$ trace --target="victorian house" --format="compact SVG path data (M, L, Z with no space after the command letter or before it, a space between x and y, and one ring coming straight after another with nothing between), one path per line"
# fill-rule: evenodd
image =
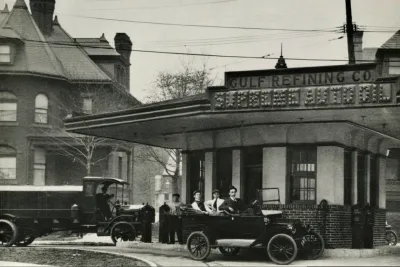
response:
M17 0L11 10L6 6L0 13L0 187L65 186L69 185L69 190L81 190L81 178L87 175L116 177L132 182L134 145L121 142L107 140L95 137L85 137L65 132L63 119L74 114L92 114L119 110L141 104L129 93L130 75L130 57L132 46L129 36L124 33L116 33L114 49L104 36L97 38L73 38L64 29L57 18L53 18L55 7L55 0L29 0L31 13L24 0Z

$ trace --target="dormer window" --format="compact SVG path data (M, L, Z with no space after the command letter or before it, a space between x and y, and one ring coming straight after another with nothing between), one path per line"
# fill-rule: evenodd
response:
M11 63L11 46L9 45L0 45L0 63Z

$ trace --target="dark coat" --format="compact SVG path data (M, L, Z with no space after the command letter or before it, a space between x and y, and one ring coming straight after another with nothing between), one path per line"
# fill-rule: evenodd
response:
M227 211L231 213L239 213L243 208L243 203L241 199L237 198L236 199L235 201L230 198L227 198L220 207L220 208L218 209ZM228 209L231 208L234 210L233 212Z

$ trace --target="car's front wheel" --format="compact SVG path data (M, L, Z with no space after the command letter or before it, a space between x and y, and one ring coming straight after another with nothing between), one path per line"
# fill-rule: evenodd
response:
M291 236L284 234L277 234L270 239L267 246L267 252L270 259L275 263L281 265L285 265L289 264L293 262L297 256L298 251L297 246L295 240Z

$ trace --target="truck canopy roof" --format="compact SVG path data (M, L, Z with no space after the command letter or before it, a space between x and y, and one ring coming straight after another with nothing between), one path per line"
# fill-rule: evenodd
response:
M93 181L100 182L104 184L108 184L115 183L124 185L128 185L129 183L124 180L118 178L106 177L105 177L87 176L82 179L85 181Z
M43 186L23 185L0 185L0 191L25 192L79 192L83 190L82 186L65 185L57 186Z

